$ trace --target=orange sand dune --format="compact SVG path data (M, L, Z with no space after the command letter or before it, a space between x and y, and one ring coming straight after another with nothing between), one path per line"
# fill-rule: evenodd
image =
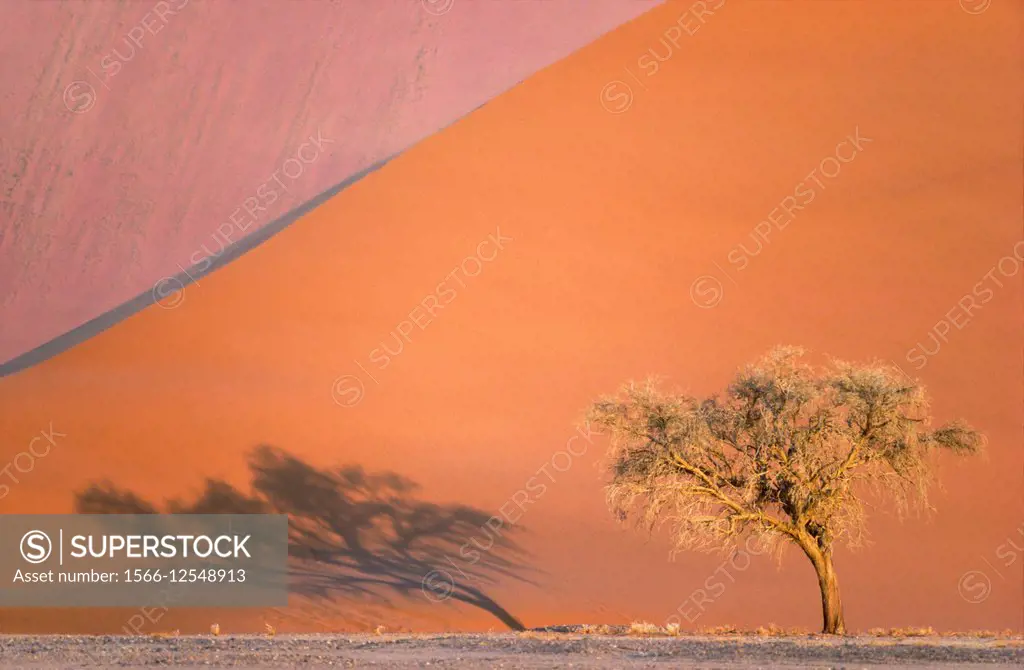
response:
M542 68L658 3L652 0L590 0L584 13L575 0L517 3L444 0L296 1L143 0L108 2L70 0L59 2L5 2L0 27L0 79L4 83L0 122L0 344L0 370L38 346L146 291L166 287L162 280L235 242L266 233L265 224L343 180L432 134Z
M364 179L251 252L177 296L38 366L0 380L1 464L12 460L42 428L64 433L0 501L2 513L69 511L76 491L102 478L155 500L198 492L206 476L246 484L245 453L258 444L271 444L317 466L355 462L370 470L393 470L420 483L424 499L469 505L515 519L537 586L504 579L487 593L527 625L582 621L665 620L684 606L694 625L778 623L816 628L819 618L816 584L804 560L792 552L779 570L765 558L722 569L723 556L684 554L669 563L666 542L617 527L604 508L598 464L605 444L574 437L582 407L627 379L658 372L691 393L712 392L740 365L776 343L800 343L823 355L892 359L930 386L939 419L961 414L990 437L989 458L944 465L935 517L899 522L880 508L870 519L873 545L837 558L849 626L929 625L939 628L1021 628L1022 317L1021 253L1021 4L1001 1L974 15L954 2L730 2L697 19L679 2L657 9L546 70ZM415 594L372 618L420 629L502 627L479 608L433 604ZM119 630L131 612L33 611L0 613L4 631ZM268 613L172 611L149 628L205 629L213 619L250 628ZM717 573L725 587L695 619L691 595ZM316 629L318 618L298 616L291 626Z

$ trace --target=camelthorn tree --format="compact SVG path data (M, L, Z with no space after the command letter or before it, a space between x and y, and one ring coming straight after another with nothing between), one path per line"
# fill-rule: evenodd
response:
M875 494L891 499L899 512L929 508L928 491L934 479L932 451L941 450L970 455L983 448L984 437L961 420L933 428L925 389L885 363L855 364L835 360L816 368L804 362L804 349L780 346L738 372L724 393L703 399L660 392L653 381L625 386L619 396L596 401L587 413L590 420L611 435L611 481L606 490L610 507L622 520L631 517L650 528L669 520L677 549L710 550L734 547L740 539L754 536L768 548L780 549L791 543L799 547L814 566L820 588L824 633L845 633L843 610L833 557L836 542L857 546L865 533L864 496Z

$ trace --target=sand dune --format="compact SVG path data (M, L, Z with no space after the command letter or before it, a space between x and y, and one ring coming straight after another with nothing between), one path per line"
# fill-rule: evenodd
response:
M350 463L399 473L419 483L422 498L514 516L538 586L503 579L487 593L530 627L554 622L664 620L716 575L726 588L691 625L818 625L817 584L801 558L791 553L780 570L764 558L723 569L724 557L686 554L667 562L667 542L616 527L605 510L598 464L605 445L575 428L585 404L626 380L655 372L694 394L714 391L741 364L777 343L800 343L820 354L893 360L929 385L938 418L965 417L990 437L988 459L945 464L935 517L899 522L881 509L871 515L872 546L837 558L850 628L925 624L937 628L1020 628L1021 574L1020 540L1022 275L1012 254L1021 252L1021 7L1001 2L973 15L950 3L729 3L697 20L684 2L660 7L542 72L358 182L234 262L51 359L0 380L1 463L9 462L49 425L64 435L0 501L1 512L69 512L76 492L103 478L153 500L198 493L207 476L246 486L245 455L258 444L273 445L316 467ZM503 627L489 612L411 597L368 616L419 629ZM4 631L119 630L132 612L34 611L0 613ZM151 628L201 631L224 612L171 611ZM365 612L341 602L348 614L294 615L289 626L348 625ZM239 612L233 624L258 630L261 612ZM965 293L978 298L968 316L956 311ZM524 512L509 504L521 490L529 495Z
M117 3L74 0L62 3L30 2L6 7L0 31L0 68L5 86L0 123L0 283L0 362L4 362L76 327L189 267L205 247L213 254L344 179L433 133L535 72L657 3L653 0L598 0L580 14L574 2L512 3L441 0L320 1L227 3L205 0ZM311 134L324 137L323 147L301 147ZM244 203L252 197L260 209L247 216Z

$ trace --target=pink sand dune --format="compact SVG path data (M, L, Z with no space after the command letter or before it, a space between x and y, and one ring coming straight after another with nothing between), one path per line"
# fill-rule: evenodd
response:
M251 1L169 0L162 2L6 2L0 24L0 78L5 83L0 116L0 294L3 328L0 337L0 362L9 360L99 315L246 235L355 172L414 143L619 24L658 4L657 0L592 0L583 12L574 0L535 2L480 2L456 0Z

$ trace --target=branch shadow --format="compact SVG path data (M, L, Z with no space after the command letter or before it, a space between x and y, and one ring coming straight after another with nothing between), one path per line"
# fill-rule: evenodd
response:
M423 597L432 602L456 601L487 611L513 630L525 630L521 622L485 592L504 578L533 584L524 574L534 571L525 561L527 554L510 535L522 530L516 526L502 528L483 510L459 504L439 505L417 499L418 484L392 471L368 472L359 466L319 469L278 448L263 445L253 450L247 459L251 475L250 492L241 491L223 480L207 479L204 490L192 501L170 500L161 508L130 490L119 488L108 481L93 483L75 495L75 510L82 514L286 514L289 518L289 574L291 592L320 603L340 598L393 608L395 598Z

